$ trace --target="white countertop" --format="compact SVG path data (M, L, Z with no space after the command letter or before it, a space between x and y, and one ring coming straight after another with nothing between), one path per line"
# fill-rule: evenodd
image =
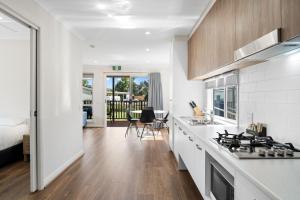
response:
M214 153L220 156L229 163L233 167L244 175L259 188L271 197L275 199L290 200L300 200L300 159L259 159L243 160L235 158L226 151L224 149L220 149L216 144L209 140L214 137L218 137L216 132L224 132L225 129L232 133L240 133L244 131L244 129L240 129L235 126L221 125L195 126L191 126L184 120L179 117L174 116L175 119L189 131L200 139L206 146L206 151L214 157Z

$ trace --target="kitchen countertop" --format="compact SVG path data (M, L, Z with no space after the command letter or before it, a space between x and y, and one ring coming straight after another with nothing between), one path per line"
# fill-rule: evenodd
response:
M226 160L229 164L246 177L259 188L263 191L269 196L274 199L291 200L296 200L300 199L300 159L261 159L241 160L236 158L231 155L226 151L211 141L211 138L217 137L217 132L222 132L226 129L231 133L240 133L245 130L233 125L215 125L197 126L193 126L189 124L183 119L178 116L173 116L177 121L190 132L199 138L206 146L206 151L214 157L214 154L222 157L222 159ZM221 165L224 163L220 163Z

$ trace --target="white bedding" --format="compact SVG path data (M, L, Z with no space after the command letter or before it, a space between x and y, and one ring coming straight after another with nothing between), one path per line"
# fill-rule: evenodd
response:
M23 123L24 124L19 124L14 126L10 124L11 125L5 125L1 124L0 127L0 151L8 148L21 143L23 138L24 133L25 134L29 134L27 124Z

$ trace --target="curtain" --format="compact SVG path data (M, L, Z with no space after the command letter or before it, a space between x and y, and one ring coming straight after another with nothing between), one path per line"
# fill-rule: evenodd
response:
M161 81L161 77L160 73L150 73L149 93L148 102L148 106L152 107L156 110L163 110L163 95Z

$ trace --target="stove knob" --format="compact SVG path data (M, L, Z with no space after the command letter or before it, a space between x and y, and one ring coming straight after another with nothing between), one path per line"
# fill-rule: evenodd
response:
M275 154L274 150L271 150L271 149L267 151L267 154L270 156L274 156Z
M283 150L279 150L281 149L277 150L277 155L283 157L284 157L284 155L285 151Z
M260 156L264 157L266 153L265 150L259 149L258 153L259 155Z
M286 155L289 156L293 156L294 154L293 150L287 149L286 151Z

